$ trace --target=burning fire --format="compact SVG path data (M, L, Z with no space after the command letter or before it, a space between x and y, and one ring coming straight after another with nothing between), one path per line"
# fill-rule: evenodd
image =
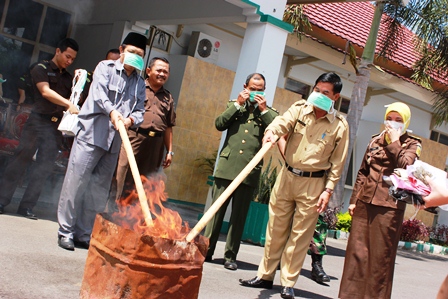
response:
M133 230L144 235L147 235L175 240L184 240L190 229L186 221L183 227L181 218L178 212L165 208L162 203L167 201L167 194L165 191L165 181L159 176L155 176L148 178L142 175L141 177L150 210L153 220L149 226L146 225L137 193L134 189L128 196L120 199L117 203L119 211L112 214L115 222L124 228Z

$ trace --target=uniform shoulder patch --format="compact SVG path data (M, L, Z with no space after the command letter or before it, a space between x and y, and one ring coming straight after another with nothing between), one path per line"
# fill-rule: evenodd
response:
M420 143L418 144L417 145L416 154L419 158L420 157L422 149L422 147Z
M273 107L266 106L268 107L268 108L276 112L278 112L278 110Z
M238 100L234 99L230 99L232 100L229 100L229 102L236 102Z

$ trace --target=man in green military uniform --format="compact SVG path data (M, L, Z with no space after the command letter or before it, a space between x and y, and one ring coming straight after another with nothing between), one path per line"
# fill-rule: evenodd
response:
M323 257L327 252L326 244L326 240L328 232L328 224L324 220L323 214L320 214L317 223L315 227L314 233L307 253L311 255L312 261L312 271L311 273L312 279L319 283L330 282L330 278L325 272L323 268L322 261Z
M253 73L248 76L244 85L244 89L239 94L237 99L229 102L226 109L215 121L216 128L220 131L227 131L226 138L220 153L214 175L215 179L212 193L213 202L221 195L231 182L252 159L261 147L263 135L266 128L278 114L277 110L267 107L264 92L266 85L264 75L257 73ZM231 270L237 270L236 258L238 253L249 206L254 194L254 190L258 183L262 166L261 161L236 189L231 196L232 208L224 255L224 268ZM222 206L207 226L204 235L210 239L206 260L211 262L227 207L230 203L230 198Z

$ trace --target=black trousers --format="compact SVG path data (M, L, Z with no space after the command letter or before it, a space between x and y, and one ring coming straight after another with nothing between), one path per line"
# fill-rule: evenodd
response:
M11 201L17 186L24 176L27 168L31 165L34 154L38 149L36 160L31 170L29 182L20 204L19 208L33 208L37 202L48 177L52 173L55 161L60 147L62 143L62 133L57 130L59 122L53 122L49 119L36 114L31 113L23 128L19 145L13 157L4 170L2 179L0 181L0 204L4 205L8 205Z

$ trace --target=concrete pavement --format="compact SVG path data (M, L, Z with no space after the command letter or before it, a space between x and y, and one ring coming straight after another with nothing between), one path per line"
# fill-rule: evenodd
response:
M6 214L0 216L0 299L26 299L30 298L53 299L65 299L78 298L81 284L87 251L82 249L76 249L73 253L57 247L56 205L43 201L34 210L40 218L36 222L14 214L17 207L17 199L12 204L6 207ZM263 253L263 247L245 243L242 244L238 258L238 271L231 271L223 268L222 262L225 236L220 236L213 262L204 264L203 277L201 283L199 299L207 299L280 298L280 290L279 275L276 276L272 290L246 288L239 285L238 278L248 279L255 276L259 262ZM448 272L448 258L444 256L398 250L392 298L435 298L439 287ZM329 254L324 259L324 267L331 280L330 284L318 284L311 280L311 260L308 255L295 288L296 298L337 298L342 271L346 244L346 240L328 239ZM201 209L176 203L169 202L166 206L179 212L183 219L189 222L191 227L195 225Z

